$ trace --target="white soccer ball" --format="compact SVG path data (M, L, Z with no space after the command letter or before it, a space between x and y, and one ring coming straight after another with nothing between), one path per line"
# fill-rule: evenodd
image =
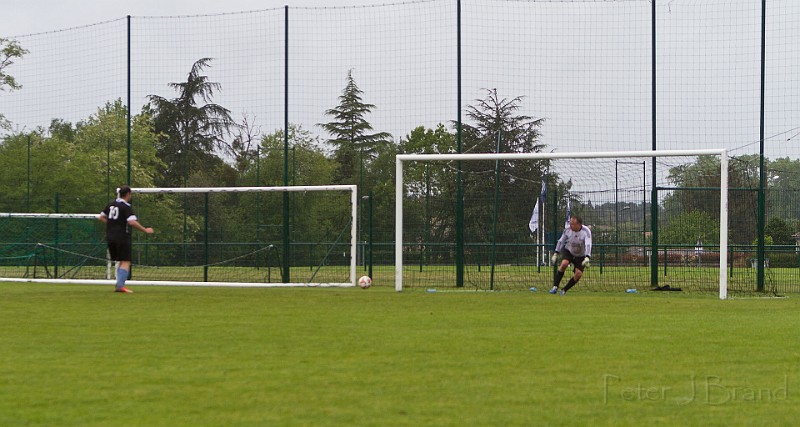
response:
M372 279L368 276L364 275L366 276L361 276L358 280L358 286L364 289L371 287L372 283Z

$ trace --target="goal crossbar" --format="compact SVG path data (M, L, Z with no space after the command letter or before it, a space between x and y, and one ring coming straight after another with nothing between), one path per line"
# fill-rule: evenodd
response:
M235 193L248 192L298 192L321 191L352 191L354 204L357 200L356 197L357 189L357 185L313 185L309 186L271 186L267 187L263 186L245 187L197 187L153 188L132 188L132 192L145 193L210 193L231 192Z
M403 167L403 162L420 161L461 161L484 160L538 160L571 159L626 158L706 156L720 156L720 227L719 244L720 248L719 271L719 299L727 299L727 262L728 238L728 155L726 149L702 149L698 150L629 151L538 153L473 153L451 154L400 154L396 156L395 223L395 291L403 291L403 198L404 194Z
M0 214L0 218L30 218L53 219L97 219L100 214L58 213L11 213L5 212Z

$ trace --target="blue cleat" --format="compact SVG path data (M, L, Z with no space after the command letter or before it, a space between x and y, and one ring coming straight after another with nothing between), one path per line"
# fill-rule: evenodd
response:
M551 294L556 294L558 292L558 288L554 286L549 292Z
M565 290L560 290L559 294L560 296L564 296L566 292Z

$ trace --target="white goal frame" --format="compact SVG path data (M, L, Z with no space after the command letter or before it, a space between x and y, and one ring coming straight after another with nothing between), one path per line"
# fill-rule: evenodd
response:
M234 282L172 281L148 281L128 280L125 284L141 286L195 286L220 287L356 287L356 281L357 216L358 204L357 185L310 185L309 186L221 187L148 188L132 188L133 193L210 193L231 192L235 193L246 192L306 192L329 191L349 191L351 204L350 262L349 269L349 281L340 283L256 283ZM90 284L113 285L116 281L108 279L103 280L85 279L34 279L4 278L0 277L0 282L31 282L65 284ZM97 218L99 214L14 214L30 217L69 218Z
M536 160L569 159L626 158L701 156L706 155L719 156L721 172L720 181L720 227L719 244L720 248L719 267L719 298L723 300L727 299L727 262L728 240L728 155L726 149L702 149L698 150L687 150L592 152L554 153L478 153L456 154L400 154L396 156L395 223L395 290L399 292L403 290L403 199L405 192L403 177L403 163L415 161L462 161L485 160Z
M23 213L5 212L0 214L0 218L28 218L51 219L76 219L97 220L98 214L65 213ZM112 279L112 269L114 262L108 259L106 263L106 279ZM0 277L0 281L16 281L33 282L41 280L39 279L26 279L4 278Z

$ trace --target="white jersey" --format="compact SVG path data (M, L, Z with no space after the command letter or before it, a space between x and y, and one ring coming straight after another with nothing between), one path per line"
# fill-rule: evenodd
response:
M563 248L565 248L574 256L579 257L586 256L591 257L592 241L592 235L590 230L587 226L583 225L579 231L573 231L570 227L566 227L560 239L558 240L555 251L560 253Z

